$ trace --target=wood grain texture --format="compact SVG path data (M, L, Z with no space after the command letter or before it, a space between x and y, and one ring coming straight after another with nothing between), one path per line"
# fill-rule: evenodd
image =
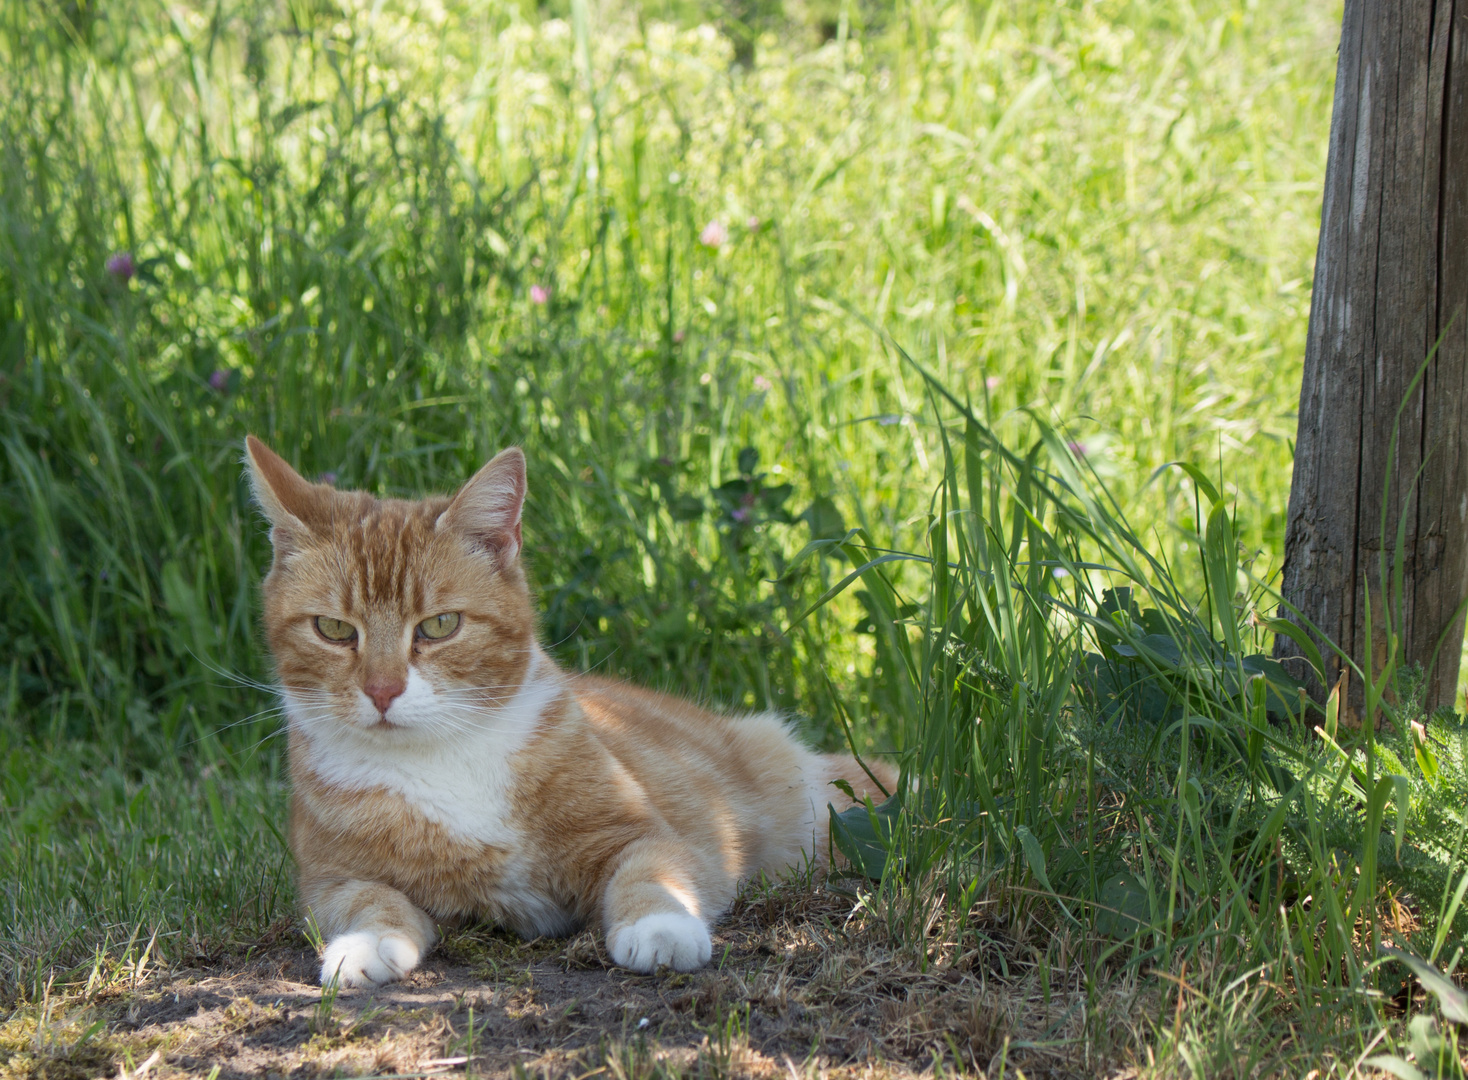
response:
M1301 397L1282 587L1284 598L1361 665L1370 639L1375 670L1385 661L1384 606L1389 597L1398 526L1405 513L1402 589L1394 617L1403 632L1404 660L1431 670L1425 696L1429 708L1453 703L1463 631L1461 603L1468 592L1468 434L1464 413L1468 399L1468 46L1468 0L1346 0ZM1280 637L1275 654L1285 659L1299 654L1292 642ZM1438 348L1418 385L1412 382L1436 343ZM1334 682L1340 664L1328 659L1327 682ZM1354 680L1353 705L1360 707L1360 680Z

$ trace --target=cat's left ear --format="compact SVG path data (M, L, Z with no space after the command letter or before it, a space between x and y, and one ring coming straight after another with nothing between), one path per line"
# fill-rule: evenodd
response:
M521 515L527 488L525 456L517 446L502 451L476 473L456 494L448 507L438 518L435 528L457 530L476 544L508 562L516 558L521 548Z

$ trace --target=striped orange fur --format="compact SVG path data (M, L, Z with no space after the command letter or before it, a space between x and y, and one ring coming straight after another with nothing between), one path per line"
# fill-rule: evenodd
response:
M723 716L667 695L560 669L541 649L520 551L526 460L517 448L500 453L452 496L401 502L309 483L252 436L246 454L255 494L271 526L274 560L264 585L264 621L287 712L293 797L290 831L301 900L327 939L321 976L351 986L398 979L417 965L441 925L489 919L527 936L565 933L588 922L602 926L613 961L634 970L698 968L711 956L710 929L748 876L824 859L829 801L847 803L830 782L844 778L859 795L882 796L854 760L807 749L775 715ZM892 770L873 765L888 790Z

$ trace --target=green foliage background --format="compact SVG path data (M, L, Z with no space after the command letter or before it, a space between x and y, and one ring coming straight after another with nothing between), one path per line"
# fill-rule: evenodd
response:
M1022 406L1065 420L1090 460L1173 552L1187 483L1144 483L1167 460L1213 460L1240 503L1245 541L1277 564L1328 107L1334 29L1326 12L1245 5L948 5L794 13L764 30L750 67L736 65L733 39L681 9L572 6L560 17L500 4L249 3L5 5L0 369L6 422L1 595L12 721L57 737L85 735L166 757L184 733L236 720L242 695L229 676L266 677L254 617L266 545L236 467L242 433L253 429L310 474L394 495L452 488L501 445L521 441L531 456L530 551L545 598L546 635L565 657L740 706L800 708L829 720L822 680L868 674L872 650L839 613L783 634L829 563L781 581L781 562L814 535L860 522L893 547L918 543L938 467L922 388L864 324L880 324L999 421ZM766 488L793 487L744 523L718 497L751 446ZM137 266L130 280L105 269L119 251ZM741 11L708 11L727 28Z

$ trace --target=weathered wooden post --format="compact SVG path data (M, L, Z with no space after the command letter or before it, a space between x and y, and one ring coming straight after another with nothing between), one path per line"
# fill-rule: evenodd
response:
M1346 0L1301 398L1282 587L1284 597L1361 664L1370 637L1378 671L1383 658L1381 556L1385 550L1389 574L1399 518L1406 511L1402 608L1403 662L1428 668L1440 640L1442 645L1426 686L1427 709L1453 702L1464 628L1459 606L1468 591L1468 186L1468 0ZM1394 419L1416 372L1440 337L1438 351L1403 409L1397 454L1389 460ZM1375 635L1364 625L1364 590L1369 586ZM1298 648L1281 636L1277 656L1297 655ZM1334 682L1339 667L1328 657L1327 681ZM1353 705L1360 707L1360 680L1354 680ZM1390 464L1390 485L1384 509L1382 499Z

